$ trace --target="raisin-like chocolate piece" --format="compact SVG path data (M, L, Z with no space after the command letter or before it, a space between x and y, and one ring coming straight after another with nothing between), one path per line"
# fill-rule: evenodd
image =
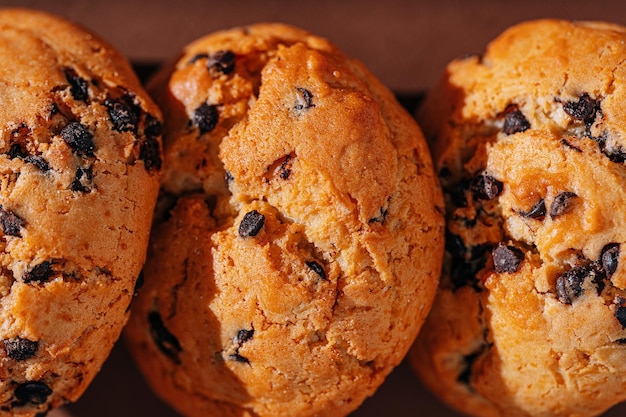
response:
M74 179L70 185L70 190L78 192L87 192L91 191L93 176L91 167L82 168L84 167L79 167L76 171Z
M616 272L618 265L618 261L620 253L620 243L609 243L602 248L600 259L602 268L606 274L609 279Z
M256 210L253 210L245 214L239 226L238 232L240 237L256 236L260 231L264 224L265 219L264 215L260 213Z
M254 329L246 330L248 329L243 329L239 330L234 338L234 343L238 345L239 346L244 343L251 339L254 335Z
M162 133L162 124L160 120L154 116L146 112L144 131L144 135L147 137L158 138Z
M519 214L524 217L529 218L540 220L545 217L546 211L545 201L546 200L542 199L534 205L528 212L520 211Z
M121 132L131 131L135 133L137 129L138 119L137 115L130 106L121 100L115 100L110 98L105 100L104 104L107 108L114 130Z
M513 273L517 271L521 263L524 259L524 253L519 249L513 246L507 245L500 243L492 252L492 256L493 258L495 271L498 273Z
M242 363L248 363L250 362L248 358L245 357L238 353L238 350L236 353L232 354L229 355L229 360Z
M34 282L43 283L49 280L53 273L52 267L52 263L49 261L43 261L43 262L35 266L28 271L25 272L22 276L22 281L25 283L29 283Z
M300 87L296 87L296 90L300 93L298 97L298 101L295 106L294 105L295 110L306 110L316 106L312 102L313 95L310 91L304 88Z
M560 275L556 281L556 294L559 301L565 304L572 304L573 300L574 300L581 295L583 290L582 286L586 278L590 275L591 271L585 266L578 266Z
M219 114L217 106L204 103L196 109L193 114L192 123L197 126L199 130L201 135L210 132L215 129L219 121Z
M24 158L24 162L29 163L35 165L38 169L42 171L46 171L50 170L49 164L48 163L43 157L36 155L30 155Z
M78 75L76 71L72 68L64 68L65 77L70 85L70 91L74 99L78 101L86 101L88 98L88 85L87 81Z
M626 328L626 306L621 306L616 307L615 314L615 316L618 321L622 327L622 328Z
M153 311L148 314L148 319L151 337L161 352L176 363L180 363L180 359L179 356L182 351L182 347L177 339L165 326L160 314L156 311Z
M38 349L38 341L32 341L24 338L16 337L17 338L3 340L6 352L8 357L17 361L23 361L31 358L35 356Z
M161 156L160 145L158 141L155 137L147 136L140 146L139 158L144 161L144 165L147 171L155 170L158 171L162 168L162 160Z
M599 108L599 102L591 98L588 93L583 93L580 97L578 101L570 101L566 102L563 106L563 110L569 115L576 120L583 121L587 121L595 119L595 115Z
M226 50L222 50L216 52L208 57L207 66L212 73L221 73L227 75L233 72L235 68L235 60L236 56L232 51Z
M503 183L499 181L493 177L484 173L482 173L474 177L470 185L470 188L477 198L484 200L493 200L501 194L503 190Z
M4 234L8 236L21 237L21 230L25 224L24 220L12 212L6 210L0 205L0 225Z
M83 125L79 122L75 121L70 123L63 128L60 133L61 136L64 140L73 150L86 155L92 155L95 149L95 145L93 141L93 135L86 126Z
M229 171L225 171L225 173L224 178L227 184L227 185L231 183L234 179L234 178L231 172Z
M51 388L43 382L39 381L30 381L19 384L15 389L14 394L19 403L24 405L31 404L37 405L44 404L53 392Z
M531 126L529 122L521 111L518 106L514 104L509 104L506 108L504 113L505 117L503 128L505 134L509 135L522 132L530 128Z
M13 143L10 147L8 152L7 155L8 155L10 159L21 158L23 158L27 156L27 152L23 148L22 144L18 143Z
M550 206L550 210L549 211L550 217L554 218L564 214L568 212L572 207L573 200L577 197L577 194L570 192L562 192L556 195Z
M318 262L314 261L307 261L306 264L310 269L323 279L327 278L324 268Z

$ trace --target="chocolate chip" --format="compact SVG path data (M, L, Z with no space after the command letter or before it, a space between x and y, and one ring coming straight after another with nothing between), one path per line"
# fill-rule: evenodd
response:
M562 144L567 147L579 153L580 153L584 152L579 148L574 145L564 138L562 138L561 141Z
M556 196L550 206L549 215L553 218L557 217L571 210L573 201L577 196L574 192L561 192Z
M620 253L620 243L609 243L603 247L600 257L602 268L609 279L614 274L617 269L618 265L618 261Z
M327 279L326 274L324 269L318 262L314 261L307 261L306 264L309 268L323 279Z
M38 169L42 171L46 171L50 170L49 164L48 163L43 157L36 155L30 155L24 158L24 162L29 163L35 165Z
M114 130L121 132L131 131L136 132L138 120L138 116L137 115L130 106L121 100L109 99L104 100L104 104L107 108Z
M288 179L291 173L290 165L289 163L291 159L291 155L286 155L285 160L286 161L283 161L279 167L279 175L281 179L286 180Z
M160 120L154 116L148 113L146 113L144 130L144 134L146 137L157 138L162 135L162 124Z
M89 192L92 187L93 174L92 173L92 168L90 167L82 168L84 167L79 167L76 171L74 179L70 185L70 190L78 192Z
M8 155L10 159L21 158L23 158L27 156L27 154L22 145L23 144L15 143L11 145L7 154Z
M519 249L513 246L508 246L503 243L499 243L497 247L492 251L492 255L494 263L494 268L497 273L513 273L517 271L521 263L524 259L524 253Z
M511 104L506 107L504 112L505 116L503 130L505 134L509 135L525 131L531 127L529 122L516 104Z
M477 198L484 200L491 200L496 198L502 193L503 189L503 183L499 181L493 177L484 173L482 173L474 177L471 182L470 187L471 191L475 194Z
M237 352L233 354L230 354L229 356L229 360L237 362L245 363L249 363L250 362L249 359L241 355Z
M540 220L544 218L546 211L545 201L546 200L542 199L534 205L530 210L526 212L522 211L519 212L520 215L527 218L537 219Z
M134 290L133 294L134 296L138 295L139 291L143 286L145 281L144 271L142 270L139 274L135 282Z
M254 335L254 329L246 330L248 329L243 329L239 330L234 338L234 343L238 345L239 346L244 343L251 339Z
M156 311L153 311L148 314L148 319L151 337L161 352L176 363L180 363L180 359L179 356L182 351L181 345L177 339L165 326L160 314Z
M234 179L234 178L231 172L229 171L225 171L225 175L224 177L227 184L230 184Z
M70 85L70 91L74 99L78 101L86 101L88 98L88 85L87 81L79 76L76 71L72 68L64 68L65 77Z
M244 237L252 236L256 236L260 231L264 224L265 219L264 215L260 213L256 210L253 210L245 214L239 226L239 236Z
M162 168L162 159L160 149L160 145L158 141L155 137L147 136L145 140L141 143L140 148L139 158L144 161L144 165L147 171L155 170L158 171Z
M61 136L68 145L75 151L88 155L92 155L95 148L93 140L93 135L88 128L80 123L75 121L70 123L63 128L60 133Z
M49 396L53 393L52 389L44 383L40 381L29 381L18 385L15 389L14 394L19 403L24 404L33 404L37 405L44 404Z
M466 192L470 189L470 181L463 181L453 187L449 191L449 195L451 203L456 207L461 208L465 208L468 204Z
M379 210L379 215L368 220L368 223L384 223L388 210L389 209L385 208L381 207Z
M586 121L595 119L596 112L599 110L599 102L591 98L588 93L584 93L579 97L578 101L570 101L566 102L563 106L563 110L569 115L576 120L582 121Z
M300 93L297 104L294 106L295 110L305 110L316 106L312 102L313 95L310 91L304 88L300 87L296 87L296 90Z
M22 276L22 281L25 283L29 283L34 282L43 283L49 280L53 272L50 261L45 261L35 266L30 270L25 272Z
M572 304L573 300L580 296L583 290L582 287L585 279L590 275L591 271L585 266L578 266L564 273L557 278L556 283L556 296L559 301L565 304Z
M19 361L23 361L28 359L34 357L38 349L38 341L32 341L24 338L16 337L17 338L3 340L3 341L7 355L9 358Z
M21 237L21 230L25 224L24 220L12 212L6 210L0 205L0 225L4 234L8 236Z
M235 65L235 60L236 56L232 51L226 50L222 50L214 53L215 54L210 55L207 64L207 66L211 72L216 73L220 73L228 75L234 71Z
M626 306L618 306L615 311L615 316L622 327L622 328L626 328Z
M194 111L192 123L198 127L201 135L205 133L210 132L215 129L218 123L219 119L219 114L217 106L206 104L208 103L204 103Z

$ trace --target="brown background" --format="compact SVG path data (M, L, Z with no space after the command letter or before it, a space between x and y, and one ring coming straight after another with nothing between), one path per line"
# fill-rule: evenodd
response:
M176 54L181 47L192 40L214 30L263 21L279 21L296 25L330 39L350 55L361 60L394 91L408 95L427 90L435 83L446 63L456 56L483 50L486 43L510 25L524 20L544 17L607 20L626 25L626 2L619 0L594 1L588 0L554 1L526 0L511 2L491 0L469 1L437 0L433 1L371 0L350 1L310 0L269 1L235 0L226 1L176 0L141 1L137 0L51 1L35 0L13 1L0 0L0 7L16 6L37 8L53 12L75 21L101 35L136 63L153 64L161 62ZM128 357L123 345L119 344L95 381L81 400L67 409L75 417L136 416L175 417L174 413L152 396ZM452 417L456 415L440 404L422 389L404 363L390 377L374 397L368 400L353 416L358 417L389 416L431 416ZM626 404L607 412L606 417L626 416Z

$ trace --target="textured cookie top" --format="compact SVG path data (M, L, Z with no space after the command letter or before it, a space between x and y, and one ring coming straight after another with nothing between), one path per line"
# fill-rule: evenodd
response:
M392 368L400 362L421 325L434 295L441 261L443 220L440 195L426 145L416 124L391 95L360 63L349 59L328 42L291 27L275 24L262 24L213 34L188 46L172 71L158 78L153 89L166 117L163 193L146 272L146 283L133 310L128 334L144 372L159 393L187 415L346 415L372 393Z
M429 96L418 118L432 143L435 163L446 192L448 260L441 293L415 354L421 373L442 396L471 414L496 416L595 415L624 399L626 360L626 267L620 246L626 241L626 166L626 90L626 29L601 22L533 21L513 27L492 42L483 56L473 56L451 62L441 86ZM435 363L427 366L423 358L433 357Z
M142 89L128 62L108 45L83 29L49 15L26 10L0 10L0 27L0 114L0 288L0 348L0 409L11 415L30 415L78 398L98 370L126 320L126 311L145 256L152 213L156 199L161 161L160 137L161 113Z

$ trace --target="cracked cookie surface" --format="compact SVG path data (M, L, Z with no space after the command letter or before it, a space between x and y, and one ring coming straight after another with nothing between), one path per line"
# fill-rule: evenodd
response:
M294 28L278 24L261 24L212 34L188 46L172 70L157 75L151 89L164 112L165 172L145 271L146 282L134 304L126 335L137 362L154 390L183 414L191 416L344 416L354 409L381 384L386 375L400 362L418 331L434 298L443 250L443 205L427 146L416 124L391 95L361 64L346 57L329 42Z
M161 114L142 88L127 61L110 46L81 28L40 11L0 10L0 57L3 63L0 74L0 250L0 415L21 416L43 415L51 408L78 399L104 362L128 317L128 309L136 280L145 259L152 214L158 192L158 175L161 162L160 127ZM107 102L118 103L116 111L108 107ZM122 128L117 119L128 120Z
M410 355L415 370L435 393L462 412L477 416L593 416L626 399L626 322L623 316L626 297L626 199L626 119L624 81L626 73L626 29L603 22L532 21L510 28L489 45L485 54L451 61L441 85L431 92L417 116L432 147L435 166L445 190L447 222L446 251L443 276L433 309Z

